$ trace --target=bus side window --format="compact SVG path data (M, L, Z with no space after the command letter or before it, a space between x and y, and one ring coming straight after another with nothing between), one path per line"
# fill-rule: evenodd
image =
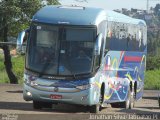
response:
M144 51L146 47L147 39L147 31L146 27L143 27L142 39L141 44L141 51Z

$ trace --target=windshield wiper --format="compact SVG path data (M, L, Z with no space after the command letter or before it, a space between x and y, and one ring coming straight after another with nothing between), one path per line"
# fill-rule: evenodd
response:
M76 80L78 76L82 77L83 76L88 76L92 74L90 73L81 73L77 74L73 74L73 75Z

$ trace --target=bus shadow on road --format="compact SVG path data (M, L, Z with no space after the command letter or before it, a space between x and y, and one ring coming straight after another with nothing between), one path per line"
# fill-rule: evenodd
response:
M142 108L138 107L138 110L137 108L131 109L125 109L117 110L117 112L125 113L130 114L155 114L159 113L151 110L149 110ZM159 107L155 108L158 109L158 108Z
M8 93L23 93L23 91L21 90L18 90L14 91L5 91Z
M32 107L31 109L32 105L31 103L15 102L10 102L0 101L0 109L11 110L22 110L27 111L28 110L32 110Z
M158 100L158 96L156 97L145 97L147 96L143 97L143 99L149 99L154 100Z
M32 103L22 102L10 102L0 101L0 110L8 110L6 111L11 110L24 111L39 112L50 112L54 113L52 112L59 113L84 113L89 112L88 108L84 106L76 105L60 104L55 105L54 103L52 109L45 108L38 110L33 109Z

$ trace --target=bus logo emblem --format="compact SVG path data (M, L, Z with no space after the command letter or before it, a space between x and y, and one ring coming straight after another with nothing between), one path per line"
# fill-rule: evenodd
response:
M58 92L58 87L55 87L54 90L54 92Z

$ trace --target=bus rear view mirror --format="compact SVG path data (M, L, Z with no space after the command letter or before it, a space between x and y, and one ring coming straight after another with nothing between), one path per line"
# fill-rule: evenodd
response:
M101 48L102 40L103 36L102 38L102 34L99 34L96 40L96 42L94 52L95 55L100 55Z
M28 36L27 37L29 29L28 31L28 29L23 31L22 31L18 34L17 41L17 51L21 53L24 53L25 50L24 49L25 46L24 43L26 40Z

